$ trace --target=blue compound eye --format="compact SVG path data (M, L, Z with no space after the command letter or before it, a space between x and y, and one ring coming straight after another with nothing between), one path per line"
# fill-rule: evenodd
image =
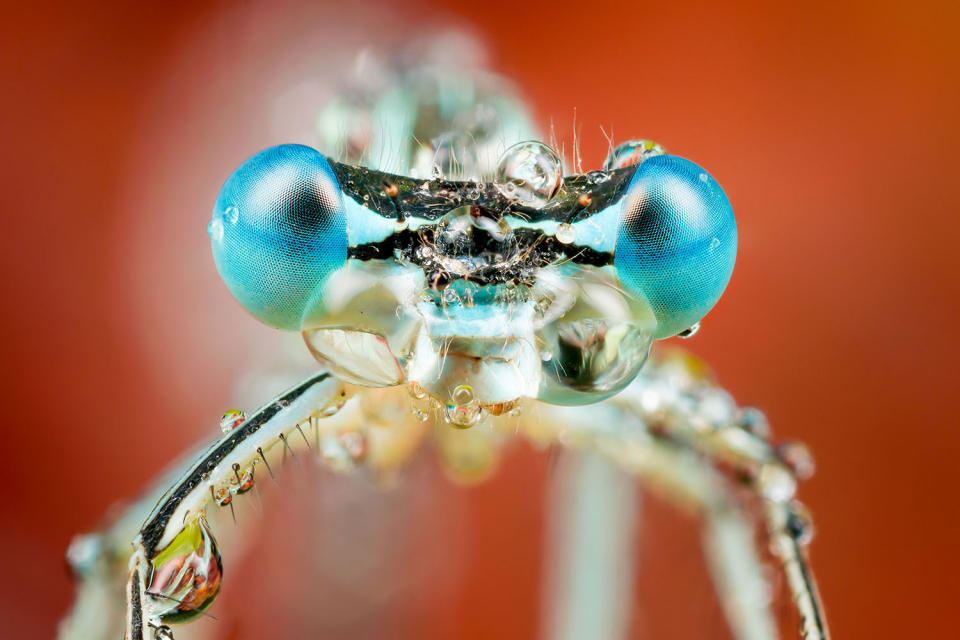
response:
M737 244L736 224L730 204L719 184L699 166L685 159L667 154L644 160L639 166L628 188L621 212L614 261L619 279L623 285L649 302L658 322L655 337L659 339L676 335L698 322L716 303L726 287L734 266Z
M214 259L221 276L236 299L251 313L266 324L281 329L299 330L305 316L316 311L320 303L322 288L330 274L345 263L347 255L346 223L342 193L329 163L319 152L306 146L289 144L269 148L248 159L226 181L217 199L209 227Z

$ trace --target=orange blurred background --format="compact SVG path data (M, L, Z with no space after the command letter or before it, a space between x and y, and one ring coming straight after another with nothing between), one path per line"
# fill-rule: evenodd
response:
M0 614L3 637L50 637L73 596L62 556L73 533L92 529L114 501L133 495L170 460L206 436L267 329L245 315L218 282L203 229L223 178L249 153L309 128L312 116L300 108L327 90L317 79L365 41L386 45L441 24L461 25L488 45L492 68L510 77L530 101L541 123L572 132L575 108L586 168L598 168L608 147L601 126L618 140L646 136L708 168L724 187L739 217L740 247L733 283L688 348L705 358L739 400L766 409L778 437L804 439L815 453L819 472L799 491L818 523L811 555L835 638L955 637L959 532L954 485L960 453L957 378L960 281L960 122L960 14L955 3L741 4L449 2L424 0L403 6L233 2L75 4L9 7L0 30L0 62L6 87L0 120L4 198L0 254L4 308L2 467ZM440 489L438 500L455 507L472 533L459 543L460 577L443 595L419 594L422 605L395 637L532 637L537 633L544 460L523 447L513 449L494 482L469 490ZM647 516L668 523L646 537L638 596L660 604L631 626L632 637L728 638L715 603L691 608L682 598L685 577L700 572L696 534L667 509L653 504ZM677 544L670 528L683 531L684 550L659 557L655 546Z

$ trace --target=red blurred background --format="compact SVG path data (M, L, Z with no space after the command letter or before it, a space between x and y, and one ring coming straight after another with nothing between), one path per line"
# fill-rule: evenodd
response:
M3 145L2 330L10 339L2 351L2 480L0 610L4 637L49 637L71 601L72 587L62 559L71 534L93 528L111 503L134 493L174 457L211 431L206 425L228 405L233 382L251 359L251 342L268 332L242 313L217 280L203 228L222 180L243 157L311 124L299 107L329 89L317 83L333 62L365 42L397 43L411 30L461 24L487 44L493 68L511 78L530 100L542 124L572 132L575 108L586 168L599 167L607 148L600 126L617 138L649 137L708 168L724 186L737 212L741 237L737 268L727 293L688 347L706 359L737 398L767 410L777 436L804 439L817 455L818 474L800 489L819 526L811 554L836 638L951 637L958 594L956 468L960 446L956 384L960 208L959 163L960 12L955 3L742 4L445 2L424 0L396 6L233 2L70 4L8 7L0 39L5 94L0 121ZM460 579L422 607L397 637L532 637L539 628L541 509L546 463L521 447L512 451L495 481L470 490L441 489L438 500L453 504L474 530L460 545ZM654 505L649 516L667 522L648 536L640 564L653 573L637 594L659 603L648 618L632 622L633 637L726 637L715 604L692 609L682 598L685 577L704 570L678 552L659 558L656 543L676 544L670 529L688 530L668 509ZM686 533L687 553L697 557L696 533Z

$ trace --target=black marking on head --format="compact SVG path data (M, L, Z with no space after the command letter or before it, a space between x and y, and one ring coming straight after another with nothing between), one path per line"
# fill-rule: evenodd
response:
M509 229L502 235L495 234L480 226L471 226L468 233L452 233L441 223L414 230L405 229L392 234L383 240L348 248L348 258L360 260L380 260L395 259L423 268L427 280L435 289L458 279L468 280L479 285L492 285L508 283L532 285L538 270L550 265L568 261L583 265L604 266L613 264L613 254L570 243L561 243L555 237L537 229L525 227ZM481 211L474 216L493 222L493 217ZM469 207L473 211L480 208Z
M538 209L520 205L504 196L493 183L483 183L440 180L420 180L337 162L330 160L331 167L345 196L351 198L379 215L392 220L402 220L413 217L437 221L456 207L475 204L496 217L511 214L533 221L555 220L561 222L573 223L605 209L623 196L636 170L634 166L607 172L599 171L566 177L560 189L546 205ZM589 203L584 207L580 198L585 194L589 196Z
M192 469L189 475L180 482L161 503L156 511L141 529L141 543L148 560L152 560L155 556L156 547L171 517L183 499L205 481L211 471L244 441L256 432L292 402L304 394L312 387L328 378L331 374L324 372L310 378L260 409L211 449Z

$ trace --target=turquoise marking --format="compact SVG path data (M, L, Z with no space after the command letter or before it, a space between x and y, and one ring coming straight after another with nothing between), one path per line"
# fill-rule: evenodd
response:
M376 243L386 239L398 230L398 224L396 220L386 218L365 207L349 197L344 197L347 241L349 247L355 247L369 243Z

